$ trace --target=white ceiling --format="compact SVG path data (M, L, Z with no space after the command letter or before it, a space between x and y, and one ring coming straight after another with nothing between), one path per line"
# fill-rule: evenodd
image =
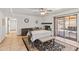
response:
M20 15L18 14L23 15L40 15L40 8L0 8L0 10L4 15L8 16L17 15L15 14ZM64 11L71 9L74 9L72 8L47 8L45 9L50 10L52 11L47 14L54 14Z

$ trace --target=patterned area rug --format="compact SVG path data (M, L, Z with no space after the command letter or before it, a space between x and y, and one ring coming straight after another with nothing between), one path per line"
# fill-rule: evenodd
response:
M29 44L28 38L24 38L26 39L22 39L25 45L27 50L30 51L39 51L35 46L34 48L30 42Z
M34 41L33 44L31 41L30 43L28 39L23 39L23 41L28 51L62 51L63 47L64 48L66 47L56 42L54 42L51 40L43 43L39 40Z

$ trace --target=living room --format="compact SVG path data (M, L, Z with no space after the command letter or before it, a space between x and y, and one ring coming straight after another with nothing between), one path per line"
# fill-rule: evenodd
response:
M1 13L0 14L1 18L0 16L1 20L0 19L1 24L0 22L1 26L0 27L1 27L0 32L1 32L0 36L0 40L1 42L5 42L5 39L7 42L6 37L8 37L7 38L11 36L12 37L12 35L14 35L13 37L15 37L19 36L21 38L19 39L24 39L27 34L28 34L28 30L36 31L34 30L41 32L38 30L45 30L47 31L42 31L42 33L49 33L52 38L50 36L49 38L47 34L46 34L45 38L42 39L41 37L41 40L45 39L43 40L45 41L52 39L58 39L55 41L60 43L57 45L61 44L63 45L66 47L64 48L65 47L62 48L62 46L60 45L61 49L59 49L60 50L62 49L62 51L63 51L63 48L64 50L65 51L73 51L78 50L79 46L77 45L79 45L78 41L79 43L78 37L79 39L78 35L79 35L78 31L79 31L78 25L79 23L78 24L79 20L78 22L79 16L79 9L77 8L0 8ZM58 29L56 28L55 30L56 25L55 27L55 23L57 25L55 21L55 17L58 18L56 17L69 16L74 16L72 15L76 15L75 19L76 19L74 22L75 26L76 26L77 26L77 29L75 30L74 31L72 27L70 30L73 30L72 33L76 33L75 36L76 41L71 40L73 39L70 40L70 34L66 34L67 36L69 35L69 38L61 37L62 34L60 33L59 32L60 36L55 35L57 31L56 32L54 31ZM14 25L13 28L14 27L17 29L15 30L11 30L10 32L9 27L11 26L8 26L8 21L12 19L16 19L16 23L15 26L14 23L11 25ZM65 30L62 29L61 25L58 26L61 26L57 28L59 29L57 30L62 31L60 30L65 31L69 33L68 30L69 32L69 29ZM24 48L24 51L27 47L30 51L31 47L30 49L25 45L27 44L22 43L22 46L26 46L26 48L22 47ZM48 50L49 52L49 49L47 47L43 50L47 51ZM37 32L38 37L40 36L44 36L45 34L40 35L39 36ZM59 23L60 24L62 24L61 20ZM14 48L10 49L7 50L13 50ZM14 39L17 39L15 38L11 39L15 41ZM66 26L64 27L64 23L63 26L64 29ZM63 36L65 33L63 31ZM6 47L3 45L5 44L1 45L2 46ZM16 49L14 50L18 50L20 49ZM45 14L42 13L45 12ZM10 36L7 36L8 34ZM21 40L20 40L21 42L23 41ZM12 43L15 44L15 43L16 42ZM32 49L34 50L33 47ZM2 49L5 50L7 49ZM76 27L73 27L75 28L76 28ZM57 49L59 48L55 48ZM44 49L40 49L42 50ZM69 23L70 25L70 22ZM10 34L11 32L11 35ZM47 40L46 39L47 37ZM38 49L39 51L39 48Z

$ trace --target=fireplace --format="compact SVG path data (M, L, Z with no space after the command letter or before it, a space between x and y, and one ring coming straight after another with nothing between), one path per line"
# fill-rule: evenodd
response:
M45 30L51 30L50 26L45 26Z

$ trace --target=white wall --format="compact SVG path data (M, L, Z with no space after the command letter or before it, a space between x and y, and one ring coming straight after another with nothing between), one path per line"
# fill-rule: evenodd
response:
M47 15L49 16L45 16L44 15L43 20L42 22L47 23L52 23L53 20L53 16L51 15ZM51 27L52 29L52 26Z
M5 20L2 13L0 11L0 43L5 37Z
M40 16L36 16L28 15L16 15L15 17L17 21L17 35L20 35L21 33L21 29L24 28L28 28L37 27L41 27L41 24L42 20ZM27 23L24 22L24 19L27 18L29 19L29 22ZM36 20L38 20L38 24L35 23Z
M54 24L53 19L54 21L53 16L54 15L49 15L42 17L43 21L41 22L46 23L53 23L51 24L42 24L42 28L43 27L47 25L51 27L52 31L52 35L54 35L54 31L53 27L54 29Z

